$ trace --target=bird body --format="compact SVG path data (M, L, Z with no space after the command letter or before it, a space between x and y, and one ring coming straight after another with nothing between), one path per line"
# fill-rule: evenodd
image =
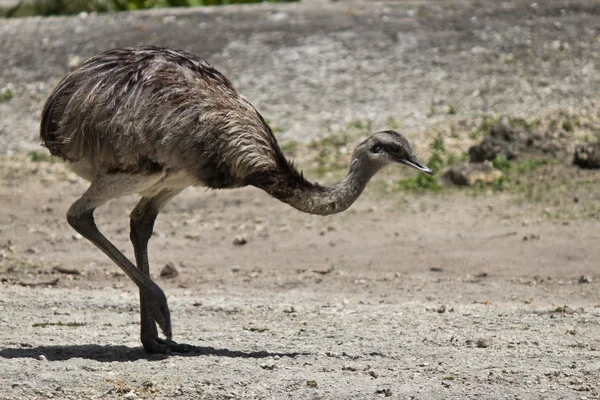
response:
M148 47L110 50L90 59L59 84L46 104L42 125L42 139L53 154L73 162L78 168L101 174L111 171L155 172L165 169L169 172L186 171L195 182L212 188L225 188L241 186L245 177L260 170L276 169L278 146L267 124L258 112L233 86L229 80L200 58L187 52Z
M254 106L239 93L228 79L202 59L185 51L146 46L110 50L89 59L60 82L48 99L43 109L40 137L52 154L68 161L75 172L92 183L87 191L68 209L67 220L75 229L109 256L140 287L141 341L148 352L184 351L188 349L172 341L170 315L164 292L150 279L147 248L156 216L168 201L187 187L194 186L223 189L252 185L304 212L324 215L344 211L359 197L371 177L384 166L392 162L402 163L427 173L432 173L414 155L406 138L393 131L378 132L359 145L354 152L348 175L330 188L308 181L284 156L269 126ZM131 235L137 265L133 264L100 233L93 219L94 210L113 198L138 192L143 197L131 213ZM158 337L156 323L166 336L166 341Z

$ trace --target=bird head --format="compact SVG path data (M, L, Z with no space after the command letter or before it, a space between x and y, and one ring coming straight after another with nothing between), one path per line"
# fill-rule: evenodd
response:
M353 156L353 160L360 161L361 164L366 164L372 169L376 171L391 163L400 163L416 169L428 175L433 175L433 171L424 165L414 154L409 141L402 134L388 129L387 131L377 132L360 144L356 149Z

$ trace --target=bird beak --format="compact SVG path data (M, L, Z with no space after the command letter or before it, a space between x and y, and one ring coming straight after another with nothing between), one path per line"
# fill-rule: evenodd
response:
M400 161L400 163L416 169L428 175L432 176L434 173L431 169L427 167L421 162L413 155L412 156L411 154L410 159L404 159Z

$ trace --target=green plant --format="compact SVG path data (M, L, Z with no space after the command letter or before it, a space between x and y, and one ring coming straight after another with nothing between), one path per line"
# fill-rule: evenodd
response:
M441 153L445 152L445 145L444 140L442 136L437 136L433 141L430 146L432 150L436 153Z
M502 119L501 117L497 117L485 116L477 129L478 133L481 134L485 134L489 133L492 129L494 127L501 124Z
M385 126L389 129L394 130L398 130L401 128L401 124L395 119L392 117L390 117L386 119Z
M5 9L0 9L0 15L4 15L7 17L18 17L38 15L46 16L53 15L68 15L77 14L81 12L95 12L126 11L155 8L170 7L220 6L234 4L272 2L295 2L300 0L33 0L32 2L22 1L15 6Z
M527 132L532 132L533 130L541 125L541 121L540 119L536 119L529 121L522 118L509 118L509 124L513 127L520 127L526 131Z
M454 165L461 161L461 156L460 156L455 153L448 153L445 164L449 166L450 165Z
M417 8L417 16L420 18L425 18L429 15L429 11L427 7L423 5L419 5Z
M501 171L505 174L510 170L511 166L511 161L507 159L505 155L500 155L496 157L495 157L492 163L495 168Z
M439 178L435 176L428 176L420 173L417 177L404 179L397 181L395 189L409 191L414 190L418 190L439 191L443 189L443 185L439 182Z
M367 131L367 132L371 130L372 122L373 121L367 120L355 120L348 122L347 127L349 128L358 130L363 131Z
M554 163L554 160L553 160L549 158L543 158L539 159L533 159L520 162L517 166L517 172L521 173L534 170L541 166L546 165L548 165Z
M10 100L15 96L14 91L9 88L4 88L0 89L0 103L6 102Z
M574 127L573 123L569 120L564 120L562 123L562 128L567 132L572 132L574 131Z
M299 142L293 140L283 143L281 146L281 150L286 153L293 153L297 150L299 146Z
M271 130L275 135L280 134L285 132L286 130L285 128L277 125L272 121L267 119L266 121L267 125L271 128ZM187 0L175 0L178 1L189 1ZM172 1L174 0L170 0L168 1Z
M443 156L445 152L445 144L442 136L437 136L433 141L430 146L433 152L426 164L431 169L434 171L434 175L430 176L425 174L419 173L416 177L400 180L396 182L396 188L402 190L418 190L439 191L443 189L443 186L440 181L439 176L440 171L448 161L444 162Z
M27 157L33 162L47 162L52 163L57 161L58 160L51 155L45 152L41 151L29 151L31 152L27 153Z

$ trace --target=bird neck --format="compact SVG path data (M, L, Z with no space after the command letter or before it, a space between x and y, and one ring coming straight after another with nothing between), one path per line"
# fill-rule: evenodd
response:
M274 197L303 212L320 215L328 215L338 213L348 209L361 194L372 176L377 172L378 168L369 168L363 165L359 160L355 159L352 163L350 170L345 178L331 186L324 186L306 180L301 173L293 168L283 174L277 174L268 179L266 184L260 184L256 185Z

